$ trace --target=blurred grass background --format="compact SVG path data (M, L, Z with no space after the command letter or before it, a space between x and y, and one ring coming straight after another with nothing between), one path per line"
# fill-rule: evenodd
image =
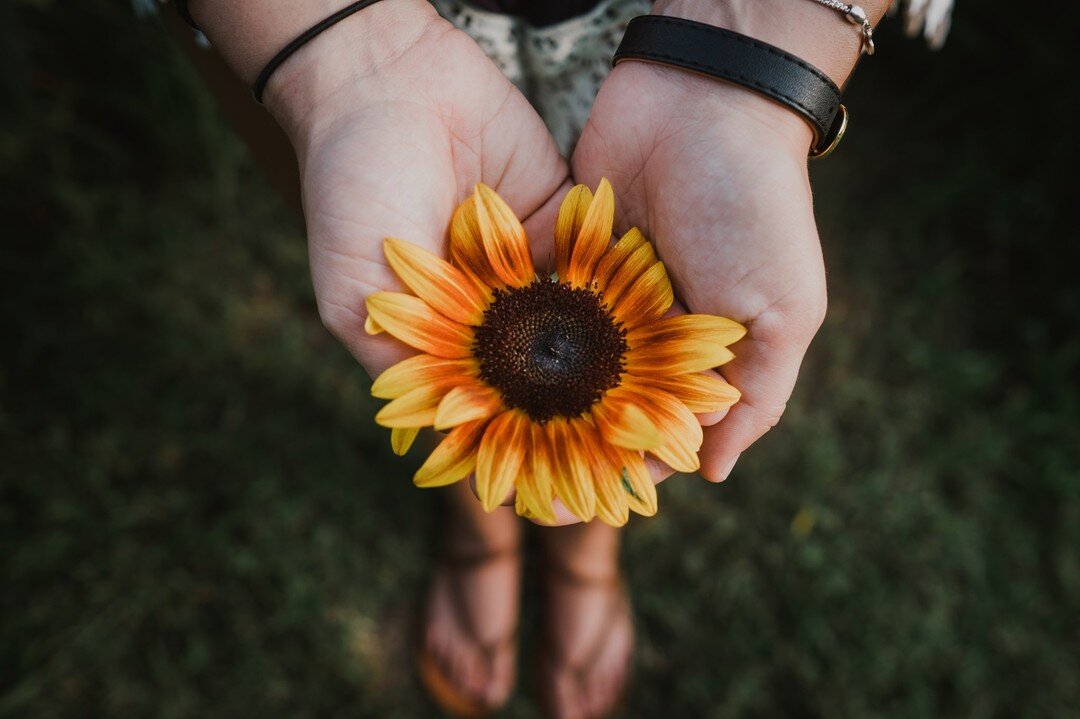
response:
M393 458L385 432L374 428L366 376L321 327L314 307L301 226L262 177L157 19L136 20L124 2L21 0L0 6L0 347L0 608L0 717L426 717L434 714L411 679L406 650L410 616L435 550L438 499L408 482L417 457ZM1076 717L1080 703L1080 292L1074 193L1068 181L1079 157L1071 92L1060 83L1076 66L1069 44L1049 39L1046 15L1028 18L1013 2L960 0L953 37L943 52L931 54L887 22L848 95L853 128L834 158L812 169L831 286L831 309L785 419L719 487L682 476L661 486L661 515L631 524L624 552L642 635L627 717ZM528 697L528 637L537 619L535 591L526 605L523 685L506 716L536 717ZM1071 4L1054 19L1059 27L1075 26Z

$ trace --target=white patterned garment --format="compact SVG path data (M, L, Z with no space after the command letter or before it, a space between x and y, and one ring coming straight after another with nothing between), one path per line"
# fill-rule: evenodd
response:
M537 29L521 18L479 9L461 0L430 0L441 15L474 38L485 52L530 101L544 120L562 152L569 156L581 132L601 83L610 69L611 58L621 39L628 21L635 16L649 13L651 0L607 0L586 14Z

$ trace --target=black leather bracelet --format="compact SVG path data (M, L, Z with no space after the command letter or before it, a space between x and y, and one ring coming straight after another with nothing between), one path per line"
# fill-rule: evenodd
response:
M254 100L263 105L263 94L269 80L278 67L300 48L319 34L354 13L378 2L380 0L358 0L331 15L292 40L267 63L257 77L253 86Z
M644 60L682 68L738 84L764 95L792 109L809 122L814 133L814 141L809 152L811 158L823 158L834 150L846 130L848 114L842 103L840 90L822 71L795 56L771 45L728 30L681 18L648 15L633 18L628 24L625 35L613 58L613 66L626 59Z

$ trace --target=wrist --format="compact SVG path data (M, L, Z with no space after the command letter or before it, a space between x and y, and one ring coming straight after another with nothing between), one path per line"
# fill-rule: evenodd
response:
M656 0L652 13L689 19L734 31L778 47L812 64L831 78L838 86L843 87L860 57L862 41L856 25L850 23L837 11L807 0ZM871 23L876 26L892 0L847 0L863 7Z
M264 102L295 145L342 106L385 67L420 43L440 19L427 0L383 0L346 17L313 38L294 53L273 73L264 91ZM257 2L229 0L193 0L189 4L192 13L217 50L242 80L250 86L257 75L271 58L298 35L349 4L349 0L315 0L303 3L269 0Z
M654 129L658 130L657 142L672 133L689 133L707 142L706 138L723 138L725 143L732 142L755 147L758 152L780 153L805 166L808 148L813 140L813 133L809 124L789 108L744 87L679 68L651 62L625 61L614 67L604 85L601 97L608 93L621 98L630 106L638 102L636 98L649 97L651 105L663 108L662 116L656 119Z

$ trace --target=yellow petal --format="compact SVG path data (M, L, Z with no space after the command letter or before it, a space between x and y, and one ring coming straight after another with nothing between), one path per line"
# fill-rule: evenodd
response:
M629 331L626 339L631 348L644 345L651 345L672 340L686 340L692 342L706 341L726 346L738 341L746 334L746 328L739 323L725 317L705 314L683 314L662 318L652 323L638 327Z
M584 287L589 285L596 267L601 257L610 245L614 213L614 199L611 185L606 179L602 179L590 204L571 252L571 257L566 279L573 287Z
M498 392L486 384L474 380L450 389L442 399L433 418L434 427L441 431L469 422L490 418L502 408L502 401Z
M640 275L617 301L612 312L613 316L629 329L654 321L662 317L672 305L674 298L673 291L663 263L656 262Z
M584 420L569 420L560 417L549 421L546 426L552 454L552 477L555 494L566 506L569 511L583 521L590 521L595 515L596 496L591 477L591 461L588 453L596 448L586 446L579 430L581 424L586 424Z
M624 379L621 389L640 398L640 406L654 423L659 427L664 436L664 441L660 446L652 448L649 452L675 470L682 472L695 472L700 466L700 461L697 453L703 441L703 431L696 417L684 404L668 393L648 386L637 384L632 377Z
M656 375L634 376L637 383L667 392L683 403L692 413L707 413L729 408L737 402L741 395L740 391L717 375L693 373L670 376Z
M529 246L521 223L506 203L488 186L478 182L476 189L478 226L487 258L496 276L506 285L520 287L531 283L535 277Z
M443 384L450 387L466 382L470 377L475 377L479 371L478 363L474 358L456 359L449 359L426 354L418 354L401 361L382 372L373 383L371 392L374 397L385 399L395 399L416 388L431 384Z
M554 494L552 476L552 452L545 427L533 423L530 428L531 432L531 442L521 474L516 484L516 506L518 514L548 524L555 524L557 520L554 511L553 502Z
M365 320L364 328L366 333L370 335L376 335L385 331L369 314Z
M463 272L444 260L414 244L393 238L387 238L384 242L384 253L392 268L405 285L432 307L450 319L468 325L479 325L491 298L490 293L485 294Z
M367 298L366 305L369 315L391 335L415 348L432 355L449 358L462 358L470 356L473 337L472 329L443 316L418 297L396 292L375 292Z
M473 470L476 464L478 446L488 420L480 420L455 427L434 450L414 476L414 484L421 487L430 487L445 486L467 477Z
M518 409L502 413L490 422L482 438L478 453L476 471L476 489L478 497L485 511L491 512L504 501L519 475L525 457L531 429L528 417Z
M604 291L615 275L617 271L630 256L643 245L648 244L643 234L635 227L630 230L611 247L605 253L600 260L595 271L593 280L597 290ZM648 252L650 258L645 267L655 261L655 256L650 245Z
M485 252L479 226L477 207L477 197L473 193L456 210L451 221L450 234L450 256L452 263L473 280L481 289L503 287L501 283L491 267Z
M636 405L636 396L620 396L616 390L609 393L591 408L590 412L603 439L611 444L629 449L644 450L659 446L664 440L663 434L644 411Z
M588 423L580 423L579 428L586 447L592 448L588 455L591 461L591 472L596 495L596 517L610 526L621 527L627 523L629 512L627 494L622 485L621 468L614 464L602 438Z
M376 415L375 422L381 426L391 428L399 427L404 428L431 426L435 421L437 408L447 391L447 387L440 387L436 385L424 385L408 392L385 405Z
M607 450L614 464L620 471L620 482L623 489L626 493L629 509L643 516L651 516L656 513L658 505L656 491L652 478L641 454L637 452L608 445Z
M580 184L573 187L567 194L560 207L554 235L554 248L556 271L560 278L566 278L569 267L571 254L593 196L591 191L587 186Z
M525 519L531 520L535 518L535 514L529 506L526 499L524 498L519 489L515 496L515 511L517 515ZM519 485L521 481L519 478Z
M406 454L416 438L420 429L419 427L405 428L396 427L391 429L391 446L394 453L399 456Z

